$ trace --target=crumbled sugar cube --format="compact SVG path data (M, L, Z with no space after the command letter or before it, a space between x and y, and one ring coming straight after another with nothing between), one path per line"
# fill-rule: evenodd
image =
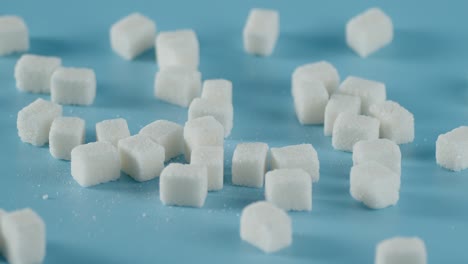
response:
M110 30L110 38L111 46L114 52L126 60L131 60L154 46L154 40L156 36L156 23L149 18L139 13L132 13L113 24Z
M35 263L42 263L45 257L46 251L46 227L44 222L39 215L29 208L7 213L3 215L1 223L1 229L3 233L3 238L5 242L4 255L8 262L12 264Z
M271 148L271 165L272 169L302 169L307 172L310 176L313 182L318 182L320 177L320 166L317 153L313 146L310 144L300 144L298 145L292 145L284 147L278 148Z
M203 166L207 166L208 187L208 191L214 191L223 189L224 173L224 148L221 146L201 146L193 149L191 157L191 164L196 165Z
M197 69L199 64L199 42L195 30L187 29L186 29L172 31L160 32L156 38L156 52L158 64L160 70L171 67L182 67L189 68L193 70Z
M265 178L265 199L268 201L285 210L308 211L312 211L312 183L310 175L305 171L301 169L278 169L266 173Z
M62 104L81 105L91 105L94 101L96 94L96 77L94 71L88 68L70 68L60 67L52 74L51 81L51 100L56 103Z
M392 141L387 139L376 139L372 140L366 140L360 141L355 144L353 148L353 153L352 157L354 166L365 162L374 161L379 163L385 166L393 171L399 175L401 175L401 153L400 149L398 145Z
M371 105L369 109L369 114L374 117L380 120L380 137L389 139L393 141L398 144L403 144L413 142L415 134L414 130L414 118L413 114L406 109L401 106L397 103L392 101L384 101L386 102Z
M295 89L301 82L308 81L322 81L327 89L329 95L333 94L338 87L340 82L340 77L338 72L336 68L330 63L326 61L321 61L307 64L297 67L294 71L292 77L292 92L294 96Z
M189 107L188 114L188 120L192 120L200 117L207 116L212 116L219 122L223 125L224 129L224 136L227 137L229 136L233 127L233 118L234 112L232 104L221 102L215 102L211 100L200 98L195 98L192 102Z
M339 89L340 93L361 97L361 113L365 115L369 115L369 107L373 104L383 103L386 99L386 88L384 83L379 82L365 79L353 76L349 76L341 84Z
M370 161L368 162L359 164L352 167L350 174L350 194L355 200L363 202L368 207L374 209L380 209L395 205L396 205L399 199L400 181L400 176L395 172L375 161Z
M120 118L116 119L111 119L102 121L96 124L96 135L97 141L112 143L116 148L119 140L129 137L130 133L126 119Z
M243 42L245 51L250 54L262 56L268 56L272 54L276 45L280 30L279 19L279 14L277 10L254 8L250 10L243 32Z
M232 184L236 185L260 188L264 185L264 176L267 169L267 161L269 148L267 144L259 142L252 143L241 143L237 145L234 151L232 161Z
M192 207L202 207L204 204L207 196L208 184L207 170L206 166L192 165L187 165L175 163L171 163L162 171L160 178L160 196L161 202L165 205L187 206Z
M22 18L17 16L5 15L0 17L0 56L3 56L18 52L26 52L29 48L29 35L27 26Z
M137 181L141 182L150 180L160 175L164 167L165 155L165 151L163 147L149 138L148 136L140 134L122 139L118 143L118 149L120 157L121 166L121 170Z
M15 65L14 74L16 81L16 85L19 90L34 93L50 93L51 79L52 75L55 70L61 66L61 59L57 57L45 56L34 55L26 54L22 55Z
M22 141L37 146L41 146L47 143L49 139L49 132L53 121L56 117L60 117L62 114L62 107L54 103L39 98L18 112L17 123L18 135Z
M139 133L145 135L149 137L154 141L164 147L165 151L165 162L184 153L183 127L176 123L170 121L164 120L158 120L149 124L141 129Z
M184 132L183 131L185 145L184 150L184 155L187 162L190 162L191 158L191 154L192 150L196 147L205 146L224 146L224 129L221 123L218 122L214 117L210 116L206 116L190 120L185 123Z
M371 140L379 138L379 131L380 123L378 119L371 117L362 115L358 115L350 113L344 112L346 113L340 113L336 119L333 129L332 138L332 144L335 149L345 151L352 152L354 144L362 140Z
M364 58L384 47L392 42L394 33L393 24L391 18L378 8L371 8L351 19L346 25L346 41L349 47L353 50L360 56Z
M49 136L49 146L50 152L52 156L58 159L71 160L71 152L73 148L84 143L85 139L85 122L83 119L76 117L57 117L53 122L50 129Z
M427 256L426 247L424 241L417 237L393 237L379 242L376 248L375 264L427 264Z
M468 126L462 126L448 132L444 134L439 135L436 142L436 158L437 164L449 170L460 171L468 168L468 154L466 150L468 149Z
M76 181L83 187L87 187L111 181L116 180L120 177L120 171L121 165L118 151L116 147L110 143L106 142L94 142L75 147L71 153L71 174Z
M208 99L213 101L224 102L222 103L232 104L233 100L232 99L232 82L228 80L222 79L211 79L203 81L202 93L201 98Z
M156 73L155 80L155 97L161 100L183 107L188 107L194 98L199 97L201 90L201 73L198 71L186 68L174 67L167 67Z
M361 101L360 97L348 95L340 94L333 94L327 104L324 115L324 136L331 136L333 131L333 127L337 116L341 113L346 112L358 115L361 113Z
M315 80L317 81L303 81L296 84L295 92L293 95L294 102L296 114L299 121L302 125L323 124L324 120L324 114L326 106L328 102L329 96L327 90L324 85L322 81Z
M292 221L285 211L266 201L259 201L251 204L245 207L242 211L240 222L240 235L241 239L253 245L266 253L271 253L290 246L292 242Z

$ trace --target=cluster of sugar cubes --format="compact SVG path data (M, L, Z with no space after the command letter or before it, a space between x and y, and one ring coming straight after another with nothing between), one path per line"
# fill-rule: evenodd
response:
M375 259L375 264L427 264L427 256L426 247L424 241L417 237L393 237L379 242L376 248Z

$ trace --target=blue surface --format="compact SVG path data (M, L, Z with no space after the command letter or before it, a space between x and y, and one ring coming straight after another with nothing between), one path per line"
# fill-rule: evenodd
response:
M468 263L466 248L468 233L468 172L453 173L438 167L435 162L435 141L438 135L466 123L468 117L466 72L468 58L467 5L466 0L438 1L346 1L338 0L316 1L229 1L209 0L187 1L178 0L164 1L72 1L53 0L35 1L1 1L1 12L23 16L30 29L32 53L62 57L64 66L94 67L98 81L97 99L92 107L64 107L64 115L84 117L87 123L87 142L95 140L94 124L104 119L122 117L127 119L132 133L156 119L167 119L182 123L186 120L187 110L153 99L153 80L157 68L152 50L130 63L111 52L108 36L109 25L133 11L139 11L156 20L159 31L193 27L197 31L201 46L201 70L204 78L227 78L234 82L235 123L232 135L226 142L226 163L225 188L220 192L210 193L203 209L165 207L159 202L158 179L145 183L136 183L124 174L118 181L86 189L79 186L70 176L70 163L56 160L50 156L47 147L37 148L19 141L16 129L16 113L39 95L17 92L12 70L19 55L0 58L0 130L1 146L0 206L9 210L32 206L47 222L47 255L45 263L155 263L158 259L165 263L191 261L214 263L345 263L373 263L376 242L397 235L421 236L427 244L430 263ZM402 146L403 159L401 197L397 206L377 211L369 210L351 198L348 191L351 154L332 150L330 138L324 137L322 126L300 126L296 118L290 93L290 77L294 68L302 64L324 59L329 60L337 67L342 77L354 75L386 82L389 99L397 101L414 113L416 121L416 138L414 143ZM321 180L313 188L313 211L309 213L291 213L294 231L292 246L273 255L266 255L239 239L239 217L242 207L263 198L263 190L231 186L230 163L234 146L241 141L264 141L274 147L305 142L314 144L318 152L321 164ZM349 18L374 5L380 5L393 19L396 29L394 43L367 59L361 59L346 47L344 40L344 25ZM241 32L250 7L269 7L278 9L281 14L281 34L273 57L259 58L246 55L242 49ZM44 194L50 195L48 200L41 199Z

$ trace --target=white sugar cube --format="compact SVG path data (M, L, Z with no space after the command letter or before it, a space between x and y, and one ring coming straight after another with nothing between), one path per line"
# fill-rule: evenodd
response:
M242 212L240 222L240 235L241 239L253 245L266 253L271 253L290 246L292 242L292 221L285 211L268 202L260 201L251 204L245 207Z
M351 19L346 25L346 41L349 47L355 51L361 57L366 57L392 42L394 33L393 24L391 18L378 8L371 8Z
M333 94L327 104L324 115L324 136L331 136L333 131L334 124L336 119L339 114L345 112L359 115L361 111L361 102L360 97L353 96L349 95L339 94Z
M293 95L294 102L296 114L299 121L302 125L323 124L324 120L324 114L326 106L328 102L329 96L327 90L322 81L303 81L296 84L295 92Z
M15 65L14 74L16 81L16 85L19 90L24 91L35 93L50 93L51 79L52 75L55 70L61 66L61 59L57 57L46 56L42 56L26 54L22 55Z
M41 146L47 143L49 139L49 134L52 123L55 118L62 115L62 106L56 104L39 98L18 112L17 123L18 134L22 141L37 146Z
M3 233L3 238L5 242L4 255L10 264L23 264L42 263L46 254L46 227L44 222L40 216L32 210L28 208L12 212L3 214L1 224L1 229Z
M83 119L76 117L57 117L53 122L50 129L49 136L49 146L50 152L52 156L58 159L71 160L71 152L73 148L84 143L85 139L85 122Z
M9 15L0 16L0 56L2 56L17 52L23 52L29 50L29 36L28 29L24 21L21 17Z
M164 147L153 141L147 136L139 134L119 140L118 145L118 149L120 157L121 166L121 170L137 181L141 182L150 180L160 175L162 170L164 169L165 153Z
M386 88L384 83L379 82L365 79L353 76L348 76L343 82L340 86L339 91L344 94L352 95L357 96L361 98L361 113L365 115L369 115L369 107L373 104L383 103L386 99Z
M424 241L417 237L393 237L379 242L376 248L375 264L427 264L427 256L426 247Z
M368 207L374 209L381 209L389 206L396 205L399 199L400 181L400 176L396 173L378 162L372 161L359 164L352 167L350 174L350 194L355 200L363 202Z
M298 84L304 81L322 81L327 89L329 95L333 94L338 87L339 86L340 78L339 74L336 68L330 63L326 61L321 61L307 64L297 67L294 71L292 77L292 91L293 95Z
M284 147L278 148L271 148L271 163L272 169L302 169L307 172L310 176L313 182L318 182L320 177L320 166L317 153L313 146L310 144L300 144L298 145L292 145Z
M54 72L51 78L51 100L56 103L62 104L81 105L91 105L94 101L96 94L96 79L94 71L92 69L84 68L67 68L61 67Z
M311 178L307 172L301 169L279 169L268 172L265 176L265 199L268 201L285 210L308 211L312 211L312 183Z
M203 166L207 166L208 191L220 190L223 188L224 174L224 148L221 146L200 146L202 147L197 147L192 151L191 160L191 164L196 165Z
M241 143L237 145L233 154L232 163L232 184L236 185L260 188L264 185L264 176L267 169L267 161L269 148L267 144L258 142L253 143Z
M197 69L199 64L199 42L196 33L190 29L183 29L174 31L160 32L156 38L156 52L158 64L160 70L172 67L182 67L189 68L193 70Z
M437 164L447 169L455 171L460 171L468 168L468 154L466 150L468 149L468 126L462 126L444 134L439 135L436 142L436 158Z
M202 98L225 103L232 104L232 82L228 80L222 79L210 79L203 82L202 94L201 96Z
M76 181L83 187L87 187L111 181L116 180L120 177L120 171L121 165L118 151L116 147L110 143L106 142L94 142L75 147L71 153L71 174Z
M277 10L253 8L249 13L243 32L243 38L244 48L247 53L262 56L268 56L272 54L279 36L280 29L279 20L279 14Z
M386 102L371 105L369 109L369 114L374 117L380 120L380 137L389 139L393 141L398 144L403 144L413 142L415 134L414 123L414 118L413 114L406 109L395 102L391 101L384 101Z
M145 135L149 137L154 141L164 147L165 151L165 162L184 153L183 127L176 123L170 121L164 120L158 120L149 124L141 129L139 133Z
M178 163L170 163L162 172L160 178L160 200L165 205L187 206L194 207L202 207L204 204L207 196L208 184L207 170L206 166L176 164Z
M120 118L116 119L111 119L102 121L96 124L96 137L97 141L112 143L116 148L119 140L129 137L130 133L126 119Z
M385 166L393 171L399 175L401 175L401 153L400 149L398 145L392 141L387 139L376 139L372 140L363 140L356 143L353 148L353 153L352 157L354 166L365 162L374 161L379 163Z
M110 40L113 51L126 60L131 60L133 59L145 51L153 47L156 34L156 25L154 21L139 13L132 13L113 24L110 30Z
M184 140L185 144L184 151L184 155L187 162L190 162L191 158L191 154L192 150L196 147L205 146L224 146L224 128L216 119L211 116L206 116L186 121L184 129Z
M229 103L214 101L207 99L199 98L195 98L192 102L189 107L188 114L188 120L191 120L205 116L212 116L219 122L223 125L224 129L224 136L227 137L229 136L233 127L233 116L234 114L233 105Z
M201 87L201 73L197 71L186 68L174 67L168 67L157 72L155 78L155 96L161 100L184 107L188 107L194 98L198 97L200 95Z
M332 138L332 144L335 149L345 151L352 152L354 144L362 140L371 140L379 138L379 130L380 124L379 120L375 118L362 115L358 115L350 113L345 112L338 115L335 121L333 129Z

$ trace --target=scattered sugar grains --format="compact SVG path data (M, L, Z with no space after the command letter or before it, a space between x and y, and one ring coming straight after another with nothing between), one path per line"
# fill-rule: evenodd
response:
M208 191L220 190L223 188L224 172L224 148L221 146L200 146L193 149L191 157L191 164L195 165L206 166L207 170L208 184Z
M317 152L311 144L301 144L297 145L292 145L284 147L278 148L271 148L271 165L272 169L302 169L307 172L310 176L313 182L318 182L320 177L320 166Z
M254 8L249 13L243 32L243 38L244 48L247 53L262 56L270 56L273 52L280 32L279 17L279 13L275 10Z
M190 162L192 150L196 147L203 146L224 146L224 128L214 117L210 116L206 116L190 120L185 123L183 135L185 144L184 151L185 161Z
M291 220L285 211L266 201L260 201L249 205L242 210L240 222L240 235L241 239L253 245L267 253L271 253L287 247L292 244L292 225Z
M267 144L259 142L253 143L241 143L237 145L234 151L232 161L232 184L236 185L260 188L264 185L264 176L267 169L267 161L269 148Z
M265 175L265 199L268 201L285 210L308 211L312 211L312 183L311 178L307 172L301 169L280 169L276 170L270 171Z
M296 84L295 92L293 95L294 104L297 117L299 121L302 125L323 124L324 122L324 117L325 109L329 99L329 95L325 86L323 82L318 80L313 80L309 81L301 81Z
M372 140L363 140L356 143L353 148L353 165L356 165L371 161L377 162L383 165L392 170L399 175L401 175L401 152L399 146L394 142L388 139L376 139Z
M333 129L332 144L335 149L345 151L352 152L354 144L362 140L371 140L379 138L379 133L380 121L374 118L362 115L358 115L350 113L345 112L338 115L335 121Z
M173 67L182 67L194 70L198 68L199 62L199 42L195 30L187 29L186 29L172 31L160 32L156 38L156 53L158 65L160 70Z
M116 119L104 120L96 124L96 135L97 141L110 143L116 147L117 147L118 141L125 138L129 137L130 133L126 119L120 118Z
M157 120L147 125L140 130L139 134L145 135L149 137L154 141L164 147L165 151L165 161L169 161L171 159L180 155L184 153L183 131L183 127L176 123L170 121L164 120Z
M199 97L201 90L201 73L198 71L193 69L181 67L165 67L155 74L155 83L154 87L155 91L155 97L161 100L183 107L188 107L194 98Z
M361 114L365 115L369 115L369 108L372 104L376 104L383 103L386 99L386 87L384 83L353 76L349 76L344 80L340 86L339 91L340 93L361 97Z
M81 105L91 105L94 101L96 94L96 77L94 71L88 68L70 68L60 67L52 74L51 81L51 97L52 101L60 104Z
M14 74L16 81L16 85L19 90L28 92L37 93L50 93L50 88L51 78L54 71L61 66L61 59L57 57L34 55L26 54L22 55L15 65Z
M375 264L427 264L427 256L426 247L424 241L417 237L394 237L382 241L376 246Z
M234 112L232 103L225 103L221 101L215 101L207 99L201 98L195 98L191 103L188 110L188 120L192 120L200 117L207 116L212 116L219 122L223 125L224 129L224 133L225 137L229 136L233 127L233 118Z
M327 104L324 115L324 136L331 136L333 131L334 124L336 119L339 114L345 112L359 115L361 112L361 101L360 97L348 95L340 94L333 94Z
M468 126L461 126L450 131L444 134L439 135L436 142L436 158L437 164L447 169L454 171L460 171L468 168L468 154L465 152L468 148Z
M56 117L52 123L49 134L49 149L52 156L58 159L71 160L71 152L73 148L84 143L85 139L85 122L83 119L76 117Z
M338 72L336 68L330 63L326 61L320 61L318 62L310 63L297 67L294 71L292 77L292 94L294 95L296 87L302 82L315 81L322 81L327 89L329 95L333 94L338 87L340 82L340 77Z
M12 53L19 52L26 52L29 48L29 35L27 26L22 18L17 16L5 15L0 17L0 56L4 56Z

